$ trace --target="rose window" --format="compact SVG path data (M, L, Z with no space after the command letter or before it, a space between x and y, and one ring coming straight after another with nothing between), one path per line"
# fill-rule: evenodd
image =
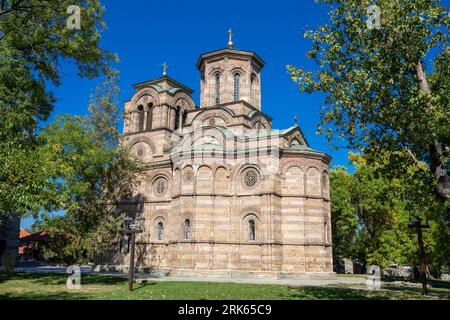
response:
M259 176L258 172L254 169L248 169L244 171L243 178L244 185L248 188L252 188L253 187L257 184L259 180Z
M166 179L162 178L158 178L154 183L154 190L155 194L159 195L163 195L166 192L167 188L167 183Z

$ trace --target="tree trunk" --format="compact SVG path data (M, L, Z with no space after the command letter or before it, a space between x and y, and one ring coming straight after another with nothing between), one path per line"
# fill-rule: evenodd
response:
M436 191L439 197L445 200L450 196L450 178L446 169L443 152L444 148L442 142L437 138L435 138L430 146L430 162L431 170L437 181L437 186ZM430 96L431 96L431 92L425 73L424 73L422 64L420 60L416 66L416 73L419 80L420 88L423 92Z

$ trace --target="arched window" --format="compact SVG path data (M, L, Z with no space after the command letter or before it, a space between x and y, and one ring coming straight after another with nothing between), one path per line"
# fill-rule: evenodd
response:
M251 79L250 92L251 96L251 100L254 105L256 105L256 75L254 74L252 74Z
M328 226L326 220L324 223L324 242L327 243L328 241Z
M238 73L237 72L234 76L234 101L239 101L240 99L240 74Z
M183 128L186 122L187 116L187 111L185 110L182 114L182 126Z
M323 171L322 176L322 192L325 194L328 190L328 176L326 171Z
M255 225L255 221L251 219L251 220L248 221L248 237L250 241L252 241L256 240L256 234Z
M157 234L158 240L163 240L164 233L164 229L163 222L159 222L157 225Z
M152 129L152 124L153 108L153 103L149 103L148 105L147 118L147 123L146 130L148 131Z
M139 105L138 108L138 116L139 132L145 131L144 130L144 109L142 105Z
M215 101L216 105L220 104L220 75L218 72L215 76Z
M191 224L189 219L186 219L184 222L184 239L190 239L191 228Z
M176 109L175 114L175 124L174 128L176 131L179 127L180 121L180 108L179 105Z

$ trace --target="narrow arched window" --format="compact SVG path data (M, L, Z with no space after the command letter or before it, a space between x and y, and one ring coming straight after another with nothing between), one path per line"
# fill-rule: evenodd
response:
M164 229L163 222L159 222L157 225L157 232L158 240L163 240L164 233Z
M255 106L256 104L256 78L255 74L252 74L251 79L250 91L251 97L250 96L251 101Z
M144 130L144 109L142 105L139 105L138 108L138 116L139 132L145 131Z
M322 190L323 194L326 194L328 190L328 176L326 171L325 170L322 174Z
M179 105L176 109L175 114L175 123L174 128L176 131L179 127L180 121L180 108Z
M256 238L255 221L253 220L249 220L248 223L248 233L249 239L250 241L254 241Z
M186 219L184 222L184 239L190 239L191 228L191 224L189 219Z
M152 129L152 125L153 111L153 103L149 103L148 105L147 118L147 123L146 130L148 131Z
M240 99L240 74L238 73L237 72L234 76L234 101L239 101Z
M215 105L220 104L220 75L218 72L215 76L215 102L217 104Z
M185 110L182 114L182 126L183 128L186 123L187 115L187 111Z
M328 241L328 225L326 221L324 223L324 242L327 243Z

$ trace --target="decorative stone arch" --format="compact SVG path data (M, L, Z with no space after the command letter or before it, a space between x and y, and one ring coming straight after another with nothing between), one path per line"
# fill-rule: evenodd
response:
M215 194L220 193L226 192L227 194L230 190L230 173L229 169L222 165L217 165L213 172L214 182L214 187L213 191ZM219 175L220 171L221 172L224 171L224 176Z
M242 208L239 214L239 217L241 221L244 220L245 217L251 214L252 214L259 220L257 221L261 221L261 217L260 219L261 213L260 208L252 206L248 207Z
M167 172L163 171L157 171L147 176L147 179L148 183L151 183L155 181L156 179L161 177L166 179L169 183L173 182L172 178L170 177L173 175L168 175Z
M168 214L164 211L158 211L152 215L151 220L150 237L155 241L165 241L167 238L167 231L169 222L168 219ZM162 234L162 239L160 239L160 233L159 226L161 222L163 227Z
M288 170L292 167L298 167L303 173L304 176L306 173L305 167L299 163L295 161L291 161L282 166L281 171L281 178L284 179L286 178L285 175Z
M220 169L225 169L227 173L227 178L231 177L230 176L230 172L229 168L225 167L227 166L221 165L219 165L215 167L213 173L215 176L217 172Z
M321 171L318 167L314 166L309 166L306 171L306 195L309 196L320 196L322 195L321 184ZM309 172L313 172L311 171L316 171L317 175L318 173L317 181L312 180ZM313 184L317 184L316 186ZM317 190L314 189L317 188Z
M235 66L228 72L233 76L235 75L233 74L239 73L241 77L242 76L245 76L246 72L247 74L246 70L245 70L240 66Z
M257 74L258 73L252 72L250 75L250 80L252 81L256 81L254 82L259 83L260 80Z
M260 183L264 179L261 168L257 165L253 164L244 164L234 171L233 175L232 173L234 184L233 184L235 191L236 192L242 192L248 190L253 190L259 187ZM256 177L257 181L254 185L249 187L244 184L245 177L243 175L244 172L249 169L254 169L257 173L258 176Z
M156 149L152 139L150 137L142 136L140 137L138 137L126 142L126 143L128 150L132 150L130 149L136 144L140 142L142 142L146 143L150 146L152 153L152 154L156 153Z
M159 210L151 214L150 219L149 217L149 222L153 224L160 218L167 222L168 220L169 215L168 214L165 210Z
M190 164L185 164L181 169L182 173L184 170L191 170L195 175L195 171L192 165Z
M214 76L219 73L222 78L222 76L225 70L220 66L218 64L217 66L211 67L210 70L208 70L207 74L212 77L216 77Z
M201 127L197 128L184 138L181 144L181 150L190 150L192 146L196 144L199 140L204 138L207 136L211 136L215 139L219 141L224 148L227 140L225 134L220 130L216 127L210 126L205 127Z
M194 188L196 195L199 191L199 185L198 187L199 176L200 170L203 168L207 168L211 174L210 185L208 189L207 193L212 193L214 188L214 175L213 173L214 171L212 167L206 164L201 164L195 171ZM201 192L203 193L204 191L202 190Z
M294 195L296 196L305 194L305 173L302 167L299 163L291 162L281 168L281 191L283 195Z
M181 193L193 193L194 191L195 178L196 174L194 168L189 164L187 164L182 168L181 173Z
M260 227L260 215L259 211L254 208L247 208L241 211L240 218L240 237L242 237L242 240L246 242L251 242L262 241L260 232L261 228Z
M221 118L225 123L227 125L231 124L233 121L232 117L227 111L219 109L210 110L206 109L204 109L204 111L199 113L193 118L192 123L201 123L203 124L205 120L215 117L217 118Z
M182 176L181 169L178 167L174 167L173 170L173 182L172 193L175 194L179 194L181 191L182 180Z
M190 212L185 212L187 213L182 213L180 217L181 217L179 225L180 239L187 240L193 240L194 238L194 234L193 229L194 223L193 219L194 215ZM190 234L189 237L186 237L185 229L186 227L186 220L190 220L189 221ZM177 232L178 234L178 229Z
M245 170L249 168L253 168L257 170L261 177L262 180L262 174L261 169L258 165L254 164L244 164L239 167L235 168L231 174L233 181L236 181L239 177L241 173Z
M221 109L222 110L227 112L231 117L235 117L236 115L236 113L231 109L225 106L222 106Z
M159 95L156 89L149 87L145 88L143 88L138 90L133 96L131 100L131 106L130 111L137 111L137 103L140 99L146 95L148 95L152 97L153 101L153 105L159 105L160 103Z
M195 104L193 100L190 96L183 92L179 92L173 97L174 105L175 107L180 106L182 110L195 110Z
M153 195L158 197L162 196L165 197L171 193L173 182L171 173L170 175L165 172L156 172L154 173L153 173L147 177L146 190L151 195ZM159 195L155 192L154 187L156 187L155 182L159 183L158 179L160 179L161 178L166 180L166 188L164 192Z
M258 115L260 116L255 116L255 117L251 122L251 127L254 129L257 123L261 123L264 127L264 130L269 130L270 128L270 123L265 117Z

